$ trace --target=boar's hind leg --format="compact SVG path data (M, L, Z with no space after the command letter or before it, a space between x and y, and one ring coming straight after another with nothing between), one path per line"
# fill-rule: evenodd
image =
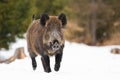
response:
M55 66L54 70L57 71L59 71L60 65L62 58L62 53L60 54L56 54L55 57Z
M31 57L33 70L35 70L37 66L36 60L35 57Z
M50 61L49 56L45 55L41 57L41 60L43 65L44 71L48 73L51 72L50 63Z

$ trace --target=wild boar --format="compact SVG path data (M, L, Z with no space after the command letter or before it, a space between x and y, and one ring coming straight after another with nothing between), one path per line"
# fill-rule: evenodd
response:
M49 73L50 72L51 72L50 64L50 60L49 57L55 55L55 65L54 69L55 71L59 71L60 65L62 59L64 44L65 42L63 33L62 29L66 26L67 22L66 15L62 13L58 16L49 16L46 14L42 14L40 18L40 19L35 20L34 15L32 19L33 20L29 27L27 31L27 41L28 51L30 55L32 62L32 66L34 70L36 69L37 65L35 57L38 55L41 55L41 60L43 65L44 71Z

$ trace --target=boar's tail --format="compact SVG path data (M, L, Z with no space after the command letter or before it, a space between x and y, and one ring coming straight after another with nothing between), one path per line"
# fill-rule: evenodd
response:
M32 21L36 20L35 19L35 15L33 13L32 17Z

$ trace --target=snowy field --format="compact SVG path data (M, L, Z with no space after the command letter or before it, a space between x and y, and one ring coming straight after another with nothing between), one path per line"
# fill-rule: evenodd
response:
M12 64L0 64L0 80L120 80L120 55L110 54L111 48L120 48L120 46L113 46L95 47L88 46L84 44L80 44L67 42L65 44L64 53L62 61L60 70L59 72L55 72L54 69L54 57L51 57L51 66L52 72L50 73L45 73L42 66L40 56L39 56L35 59L37 59L38 66L35 72L34 70L33 72L30 58L29 58L26 46L26 41L23 39L17 39L17 41L16 43L11 45L11 47L9 51L1 50L0 53L0 59L5 59L11 56L14 52L16 48L20 47L24 47L25 49L25 53L26 53L28 57L22 60L15 60L17 61L10 63Z

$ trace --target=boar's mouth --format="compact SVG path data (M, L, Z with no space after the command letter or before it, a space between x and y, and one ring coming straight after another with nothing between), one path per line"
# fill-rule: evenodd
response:
M54 40L53 41L48 44L50 45L46 45L46 48L49 55L53 55L58 51L62 48L61 47L60 42L56 39Z
M50 44L53 51L56 51L60 49L60 45L58 41L59 40L53 40L52 44L51 42Z

